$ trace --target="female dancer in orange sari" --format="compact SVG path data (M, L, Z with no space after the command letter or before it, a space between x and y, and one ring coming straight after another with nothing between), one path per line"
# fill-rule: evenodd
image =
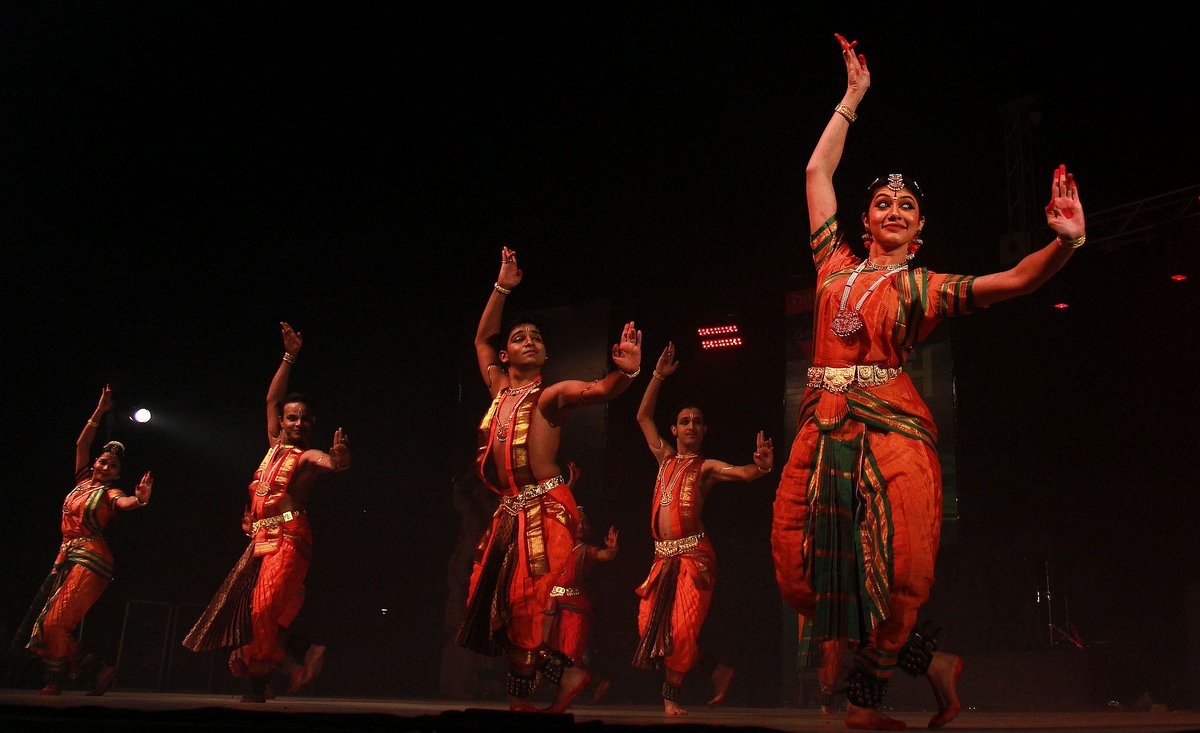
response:
M955 684L962 664L955 656L938 653L932 635L912 630L932 586L941 518L941 473L936 450L937 432L930 413L902 366L911 349L942 319L1033 291L1060 269L1085 240L1084 213L1073 177L1062 165L1055 171L1046 217L1056 238L1006 271L978 277L938 274L907 264L922 244L924 194L916 182L902 173L887 174L868 186L866 210L861 214L866 256L853 252L840 225L832 176L841 158L846 136L871 80L865 58L840 36L848 84L805 169L812 252L818 276L813 361L801 409L798 431L775 498L772 543L777 580L784 598L813 623L814 641L844 640L857 648L849 680L847 728L902 729L906 725L878 711L894 668L929 677L940 706L929 727L941 727L959 712Z
M127 511L143 507L149 502L153 481L149 471L142 477L133 496L128 496L114 485L120 476L125 449L118 441L107 441L94 461L89 461L89 453L102 417L112 406L111 390L106 384L95 410L76 441L75 486L67 495L62 506L62 541L50 573L40 588L14 644L28 640L25 647L42 657L45 685L38 694L59 696L66 676L76 677L85 669L79 643L73 632L113 579L113 558L102 532L118 511ZM112 685L116 670L108 665L99 667L91 694L102 695Z

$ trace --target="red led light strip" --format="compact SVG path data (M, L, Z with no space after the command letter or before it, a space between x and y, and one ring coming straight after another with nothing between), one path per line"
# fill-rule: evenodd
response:
M738 333L738 327L735 325L727 325L725 326L721 326L701 328L698 329L698 335L702 337L726 334L734 334Z
M711 339L702 341L701 345L703 349L725 348L740 346L743 344L741 337L731 337L733 338Z

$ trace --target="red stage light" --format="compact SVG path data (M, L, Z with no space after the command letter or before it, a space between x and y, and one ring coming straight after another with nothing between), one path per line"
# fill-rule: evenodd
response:
M1187 280L1187 276L1184 274L1175 274L1169 277L1174 281L1183 281Z
M1054 304L1054 308L1062 310L1063 309L1067 309L1070 305L1064 302Z
M741 337L731 337L733 338L711 339L702 341L701 345L703 349L725 348L740 346L743 344Z
M727 348L741 346L743 342L740 336L738 326L733 324L698 328L697 332L701 339L701 348L706 349ZM703 337L719 336L722 338L705 338Z
M702 337L725 334L734 334L738 333L738 327L735 325L726 325L722 326L708 327L698 329L698 335Z

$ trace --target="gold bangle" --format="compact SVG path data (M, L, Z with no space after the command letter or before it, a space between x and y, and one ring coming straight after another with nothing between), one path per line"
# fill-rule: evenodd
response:
M91 426L92 427L99 427L99 423L94 420L90 418L87 421L87 425Z
M494 289L495 291L507 296L507 295L511 294L512 290L501 286L498 282L494 284Z
M652 371L652 378L662 381L665 381L666 376L660 374L656 369Z
M296 364L296 356L288 352L285 352L282 358L286 362L290 364Z
M1061 247L1071 249L1077 249L1085 244L1086 240L1086 233L1077 238L1072 240L1067 240L1060 236L1056 240Z
M836 113L840 114L850 123L856 122L857 117L856 112L844 104L838 104L834 110Z
M636 378L641 372L640 365L638 369L631 373L621 370L621 373L626 377L632 379Z

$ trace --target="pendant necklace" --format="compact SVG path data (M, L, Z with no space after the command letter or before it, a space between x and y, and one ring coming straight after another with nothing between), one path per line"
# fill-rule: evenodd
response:
M882 266L872 265L872 269L887 269L888 271L877 279L860 298L852 310L847 310L847 304L852 286L859 275L869 263L869 258L863 260L850 275L844 287L838 311L830 324L830 328L833 333L841 337L849 337L863 327L863 322L860 312L863 305L867 299L881 283L891 276L907 268L907 263L899 266Z
M505 396L510 397L520 395L509 412L507 419L502 422L498 427L496 433L496 439L501 442L505 442L508 438L508 429L517 411L524 400L530 393L530 388L540 383L541 379L539 378L523 386L515 388L510 387L505 389Z
M673 498L673 493L684 473L687 466L699 454L680 454L675 457L678 459L673 473L666 483L660 498L660 506L669 506ZM666 467L665 460L660 470L660 483L661 481L661 474Z
M70 505L71 499L77 492L89 492L106 485L102 483L98 483L91 479L73 488L68 494L63 504L63 515L70 513Z
M273 452L267 460L255 489L255 496L265 496L270 493L273 481L277 472L272 473L273 469L278 469L279 464L276 460L282 450L288 449L292 447L280 442L273 447Z

